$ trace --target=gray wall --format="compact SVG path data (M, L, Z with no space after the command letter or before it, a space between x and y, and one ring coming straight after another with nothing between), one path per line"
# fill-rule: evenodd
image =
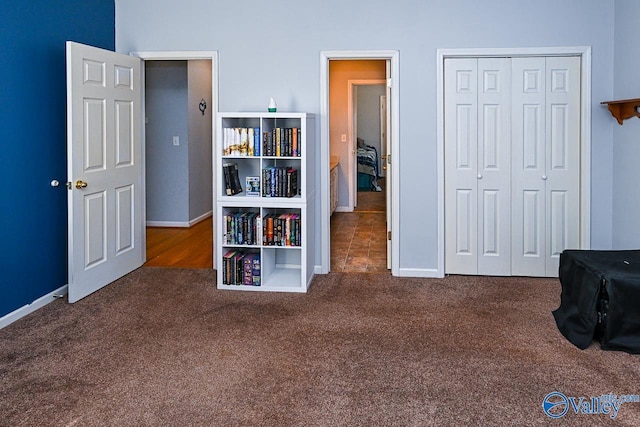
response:
M437 238L436 49L441 48L592 46L592 153L591 234L593 247L612 247L613 132L611 115L598 102L613 98L614 29L615 5L614 0L541 0L528 2L512 0L395 1L371 0L363 8L361 3L332 0L311 3L294 0L263 1L259 0L234 1L116 0L116 49L121 52L160 50L215 50L219 51L220 111L264 111L270 96L278 100L278 111L301 111L320 113L319 53L325 50L367 50L393 49L400 51L399 110L400 117L399 178L400 192L399 269L437 269ZM621 197L615 208L637 213L639 203ZM422 182L420 195L408 183ZM238 16L253 17L240 28ZM625 3L624 12L633 8L630 1ZM317 263L320 255L318 238L316 247ZM319 217L320 198L318 193L317 212ZM629 166L616 163L616 169Z
M147 221L158 222L187 222L189 217L188 133L187 106L188 97L187 90L187 61L147 61L145 78L146 132L146 159L146 211ZM180 146L173 146L173 136L179 136Z
M191 60L187 61L146 61L146 115L148 122L146 126L146 171L147 221L155 225L178 225L183 226L212 212L212 141L211 60ZM206 100L207 108L204 115L198 110L201 99ZM173 136L180 137L180 146L173 146Z
M640 119L632 118L625 120L621 126L611 117L614 138L613 151L613 247L623 249L640 249L640 184ZM615 53L615 66L614 95L612 99L628 99L640 97L640 48L634 35L640 21L640 3L636 0L616 0Z
M384 172L379 158L383 153L381 145L380 130L381 123L380 120L380 96L384 95L386 89L384 85L361 85L357 87L357 136L365 140L365 143L376 148L378 155L379 174L384 177Z
M189 219L194 220L211 213L213 204L212 195L212 116L213 104L211 99L212 89L212 69L210 60L189 60L188 65L188 114L189 136L188 140L189 152ZM199 109L199 104L203 98L207 105L204 116Z

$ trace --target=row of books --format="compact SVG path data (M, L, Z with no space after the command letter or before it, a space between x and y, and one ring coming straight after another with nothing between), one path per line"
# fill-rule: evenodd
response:
M302 232L300 215L295 213L272 213L265 215L263 219L258 212L249 212L233 211L226 213L223 217L222 227L223 235L222 240L224 245L259 245L261 241L264 246L301 246L301 236ZM259 235L262 231L262 237Z
M232 250L224 254L222 270L223 277L221 282L225 285L239 285L260 286L261 277L260 272L261 268L260 253L237 251Z
M292 213L283 213L281 214L266 214L262 221L263 233L263 246L301 246L301 236L302 232L300 215Z
M223 128L223 156L260 156L260 128L243 128L238 127L234 128Z
M269 131L262 131L262 142L260 139L260 128L249 128L235 127L233 128L223 128L223 156L246 156L253 157L260 156L287 157L301 157L301 128L274 128Z
M301 132L300 128L275 128L268 132L263 132L263 156L290 157L301 157Z
M298 173L297 169L290 167L267 167L262 170L262 197L286 197L290 198L298 195Z
M227 212L223 217L222 227L223 233L223 245L257 245L262 241L259 234L262 228L261 223L261 218L259 212Z

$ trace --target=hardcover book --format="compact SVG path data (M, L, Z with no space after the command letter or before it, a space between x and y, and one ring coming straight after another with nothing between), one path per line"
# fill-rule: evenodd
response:
M225 181L225 191L228 196L234 195L239 193L243 191L242 187L240 183L238 172L238 164L233 162L223 164L224 175Z

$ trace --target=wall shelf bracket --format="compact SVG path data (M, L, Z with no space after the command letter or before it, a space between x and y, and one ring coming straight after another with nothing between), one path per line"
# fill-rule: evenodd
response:
M609 110L615 119L616 118L619 124L622 125L624 120L635 116L640 118L640 112L638 112L638 108L640 108L640 98L635 98L637 99L633 99L610 101L604 101L600 104L607 104Z

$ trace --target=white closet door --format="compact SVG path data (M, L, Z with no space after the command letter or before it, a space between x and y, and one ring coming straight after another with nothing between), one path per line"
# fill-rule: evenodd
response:
M512 275L536 276L544 275L546 256L546 217L545 213L546 199L545 184L546 169L545 132L546 114L546 88L545 58L513 58L512 63L512 172Z
M510 144L510 67L508 58L464 59L445 59L445 200L446 272L450 274L471 274L510 275L510 167L511 163Z
M477 191L478 187L477 152L478 129L477 120L477 82L478 78L477 59L450 58L445 60L444 96L445 100L445 256L445 271L449 274L477 274L478 268L477 239L478 235L477 218Z
M580 98L581 94L580 69L580 59L576 57L551 57L546 60L547 97L546 102L547 132L546 157L547 170L546 177L546 220L547 224L546 235L546 276L558 276L559 254L565 249L580 249Z
M579 190L580 154L580 62L578 57L550 57L546 58L513 58L512 112L513 156L512 195L513 204L512 217L512 275L557 277L559 256L563 249L579 248L580 210Z
M477 208L478 222L478 275L511 275L511 236L510 199L511 155L510 114L511 70L509 58L478 58L478 156L477 163L478 173L476 177L478 184Z

